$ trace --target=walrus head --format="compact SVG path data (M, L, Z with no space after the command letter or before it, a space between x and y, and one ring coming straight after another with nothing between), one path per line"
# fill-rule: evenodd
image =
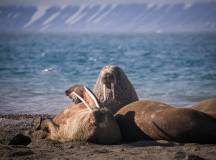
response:
M93 90L95 94L99 100L104 106L108 108L114 113L122 107L134 101L138 100L138 97L133 86L122 69L120 67L113 65L108 65L104 67L103 67L100 73Z
M76 84L78 85L75 85L71 87L65 91L65 95L69 97L71 100L72 98L72 101L76 104L81 102L81 101L78 97L73 94L74 93L78 94L80 97L83 97L83 94L85 90L83 85L82 85Z

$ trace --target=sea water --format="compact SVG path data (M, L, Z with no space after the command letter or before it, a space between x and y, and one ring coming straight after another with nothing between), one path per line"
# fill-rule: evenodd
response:
M0 36L0 113L8 114L11 113L49 113L53 114L61 111L67 105L72 102L65 96L64 91L74 84L83 84L92 89L102 67L108 64L112 64L117 65L123 69L134 86L140 99L145 99L158 100L179 107L188 106L196 102L209 98L216 97L216 33L164 33L158 34L154 33L132 34L77 34L71 33L65 34L43 33L2 33Z

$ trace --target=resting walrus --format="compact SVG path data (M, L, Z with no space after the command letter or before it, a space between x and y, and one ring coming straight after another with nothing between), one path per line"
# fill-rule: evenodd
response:
M204 100L195 104L190 108L192 108L201 112L203 112L207 114L216 119L216 99L206 99L208 100Z
M130 103L138 100L138 97L135 90L133 86L122 69L120 67L112 65L108 65L104 67L103 67L101 71L94 87L93 91L96 96L101 104L106 107L112 111L112 113L116 113L119 109L126 105ZM78 91L78 94L82 97L83 86L81 85L75 85L70 88L66 91L66 95L70 97L75 103L78 103L76 99L73 95L71 95L72 91Z
M48 119L42 121L40 128L43 130L48 130L48 138L59 141L63 142L68 141L88 141L96 143L105 144L112 144L120 142L121 138L120 130L118 125L114 118L113 114L106 108L102 108L97 99L91 91L84 86L83 97L82 99L77 93L73 92L74 95L82 101L82 103L72 105L67 108L62 112L55 116L52 120Z
M160 102L152 101L138 101L130 104L120 109L115 115L115 117L119 125L124 141L133 141L146 139L161 140L165 140L183 142L189 142L212 143L216 143L216 120L212 118L206 114L189 108L175 108L166 104Z

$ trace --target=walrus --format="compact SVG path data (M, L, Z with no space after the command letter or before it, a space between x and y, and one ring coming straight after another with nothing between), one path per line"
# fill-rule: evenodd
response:
M97 79L93 89L93 93L95 94L101 105L107 107L112 113L116 113L119 109L126 105L130 103L138 100L138 97L136 92L133 86L122 69L120 67L112 65L108 65L104 67L103 67ZM72 99L75 103L79 103L75 97L71 94L74 91L78 91L78 93L82 98L83 86L84 85L74 85L65 92L67 96Z
M204 100L193 105L192 105L191 109L192 108L201 112L203 112L207 114L216 119L216 99L206 99L208 100Z
M112 113L107 109L103 107L99 104L97 99L90 89L84 87L83 98L79 96L76 92L73 92L74 96L75 96L82 102L80 103L71 105L62 112L57 115L52 119L47 119L41 122L40 129L48 131L48 138L52 140L56 140L61 142L70 141L87 141L102 144L113 144L117 143L121 141L121 135L119 127Z
M216 143L216 120L204 113L195 110L190 108L175 108L167 104L156 101L143 100L145 101L137 101L130 104L120 109L115 115L115 117L119 125L121 132L123 140L128 142L142 140L146 139L157 140L164 140L182 142L188 142L211 143Z

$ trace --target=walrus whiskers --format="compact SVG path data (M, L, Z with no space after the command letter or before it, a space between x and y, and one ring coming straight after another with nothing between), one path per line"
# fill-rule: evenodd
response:
M97 100L95 98L91 92L88 88L84 87L84 88L87 93L87 95L88 93L90 97L91 97L95 104L97 108L101 108L100 107Z
M91 113L92 111L92 110L85 100L76 93L74 92L71 93L73 94L82 101L84 105L88 108Z

